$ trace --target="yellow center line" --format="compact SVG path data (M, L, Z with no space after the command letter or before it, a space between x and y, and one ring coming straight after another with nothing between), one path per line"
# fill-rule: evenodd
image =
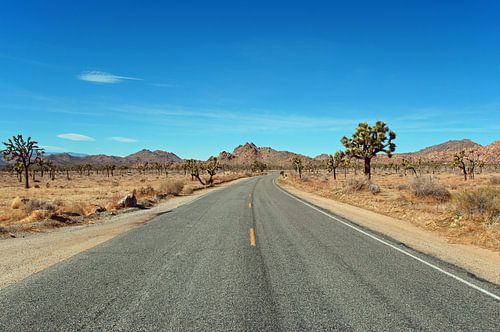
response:
M253 228L250 228L249 236L250 240L250 244L253 248L254 247L256 246L255 237L255 233Z

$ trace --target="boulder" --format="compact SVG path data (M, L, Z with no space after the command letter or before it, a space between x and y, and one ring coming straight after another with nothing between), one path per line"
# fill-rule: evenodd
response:
M136 198L134 193L129 193L131 194L128 194L117 203L118 207L120 208L137 207L137 198Z

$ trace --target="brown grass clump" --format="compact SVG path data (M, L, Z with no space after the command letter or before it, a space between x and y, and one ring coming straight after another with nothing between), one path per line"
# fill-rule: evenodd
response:
M14 209L19 209L23 204L23 203L20 197L16 197L11 203L11 208Z
M183 194L189 195L193 193L194 192L194 188L190 185L186 185L186 187L185 185L182 191Z
M345 183L345 187L346 191L351 192L356 192L366 190L370 182L367 178L350 178L352 179L348 179Z
M456 206L457 213L470 219L477 220L489 223L496 223L500 222L500 188L481 188L473 191L464 191L457 194L454 198L454 202Z
M52 212L56 210L57 208L53 203L40 199L32 199L27 202L24 207L25 212L29 214L30 213L34 211L41 210Z
M136 190L135 195L139 198L150 198L156 196L157 192L152 186L148 185L149 186L138 188L140 189Z
M176 180L174 181L170 180L163 182L160 186L160 192L166 195L172 195L176 196L180 194L181 193L183 189L185 184L183 181Z
M500 185L500 176L492 176L490 179L490 184L493 185Z
M21 220L20 223L25 223L39 221L43 220L48 218L51 213L50 211L46 210L34 210L30 212L28 216Z
M443 186L429 177L422 177L420 178L414 178L410 183L409 188L412 194L417 197L426 198L431 198L437 201L443 202L448 201L451 197L450 192Z
M368 191L374 194L380 193L380 188L378 185L371 182L366 178L352 178L348 180L347 180L344 185L344 190L349 193L364 191Z

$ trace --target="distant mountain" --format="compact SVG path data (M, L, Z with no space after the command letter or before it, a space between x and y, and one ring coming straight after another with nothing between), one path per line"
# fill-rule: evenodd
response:
M160 150L152 151L144 149L137 152L126 157L127 162L134 164L147 162L150 163L161 163L178 162L183 160L173 153Z
M78 156L68 153L51 154L44 157L48 160L51 160L54 164L63 166L89 164L96 165L104 165L108 164L130 166L145 163L166 163L183 161L183 160L173 153L159 150L153 151L144 149L128 156L123 157L104 155L86 155Z
M290 167L292 159L297 156L301 158L305 161L313 159L309 157L287 151L281 151L275 150L269 147L258 147L253 143L247 143L237 146L231 153L224 151L219 154L219 159L221 163L233 165L250 165L256 160L265 163L270 167Z
M416 156L423 156L427 158L437 158L446 157L459 151L464 150L477 150L483 147L479 144L467 139L461 140L450 140L443 143L431 146L418 151L412 154Z
M483 147L478 150L482 157L486 162L500 162L500 140L497 140L488 145Z
M500 163L500 141L495 141L489 145L483 146L468 139L463 139L461 140L450 140L440 144L430 146L415 152L395 154L392 159L394 161L399 160L402 158L410 158L435 161L448 162L452 160L455 153L464 150L473 150L479 153L483 160L490 163ZM379 162L385 162L388 158L382 154L376 157Z
M325 154L321 154L313 158L315 160L320 161L324 161L328 159L329 155L324 153Z
M256 160L266 163L270 168L290 168L294 157L300 157L303 161L304 165L308 163L319 164L329 157L325 153L313 158L287 151L281 151L268 147L258 147L253 143L248 142L236 147L232 152L222 151L218 156L221 164L248 166ZM173 163L184 161L174 153L160 150L152 151L144 149L125 157L102 155L88 155L73 153L55 153L47 154L45 158L52 161L57 165L64 166L88 164L97 165L113 164L119 166L132 166L147 163ZM480 153L482 159L489 163L500 163L500 140L495 141L485 147L468 139L462 140L452 140L425 148L416 152L408 153L396 153L391 160L382 154L377 156L377 162L383 163L388 162L397 162L403 158L409 158L438 161L451 161L455 153L462 150L475 150ZM7 162L0 157L0 167Z

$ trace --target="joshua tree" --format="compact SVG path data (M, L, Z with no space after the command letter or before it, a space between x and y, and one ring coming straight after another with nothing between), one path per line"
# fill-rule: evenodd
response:
M299 178L301 178L303 167L303 165L302 161L299 157L295 157L292 159L292 163L297 172L299 176Z
M377 121L374 126L370 126L365 122L359 124L351 139L344 136L341 140L341 142L346 148L346 154L350 156L364 161L364 173L370 180L371 176L371 161L376 155L376 154L381 152L386 153L390 158L395 150L396 145L392 142L396 139L396 134L392 131L390 131L386 124L381 121Z
M114 171L116 168L116 166L114 165L105 165L104 167L106 171L107 177L112 176L114 176Z
M210 157L206 164L203 167L207 172L209 174L209 178L204 185L209 185L209 186L213 185L213 177L216 173L217 171L220 167L218 160L216 157ZM198 178L202 184L204 184L203 183L200 178Z
M191 175L191 179L192 181L196 178L202 185L206 185L205 184L201 178L200 175L200 169L201 167L199 162L193 159L189 159L191 160L187 160L185 164L186 169L189 173Z
M458 168L462 170L464 177L465 182L468 177L473 180L476 166L481 163L480 156L472 150L466 151L468 150L462 150L454 155L454 159L452 165L452 166Z
M38 146L38 142L31 140L31 136L25 141L21 134L16 136L14 136L6 142L3 142L5 148L2 152L5 159L9 161L14 161L22 165L24 173L25 183L25 188L28 189L29 187L29 172L30 166L38 161L42 156L44 152L44 149Z
M326 162L326 168L329 173L333 172L334 180L336 180L336 169L342 165L344 161L345 155L345 153L341 151L337 151L334 155L329 155L329 156Z
M52 161L49 160L45 162L45 164L51 180L55 180L55 174L56 168Z
M415 177L418 177L417 171L416 171L415 167L410 159L407 159L403 158L401 162L401 165L405 171L407 170L411 170L414 173ZM406 172L405 173L406 176Z

